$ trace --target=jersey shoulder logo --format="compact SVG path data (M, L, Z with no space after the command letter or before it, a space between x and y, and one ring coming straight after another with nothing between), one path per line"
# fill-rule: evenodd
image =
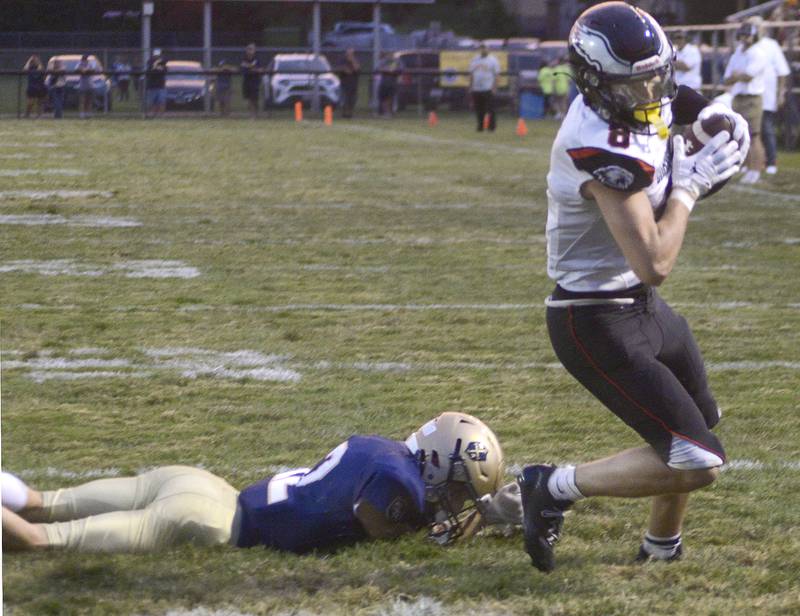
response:
M566 150L576 168L589 174L602 184L612 189L630 191L642 190L647 187L653 182L656 170L653 166L639 158L595 147L580 147Z
M621 190L627 190L634 184L635 178L633 173L617 165L609 165L595 169L593 174L603 185Z

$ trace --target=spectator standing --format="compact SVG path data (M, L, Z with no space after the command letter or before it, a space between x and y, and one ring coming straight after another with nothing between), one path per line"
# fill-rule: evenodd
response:
M397 87L398 69L397 64L392 53L386 52L380 66L380 80L378 89L379 109L380 116L388 117L392 117L394 109L394 101Z
M470 90L477 119L477 131L483 131L484 117L488 114L488 131L495 131L496 123L493 98L496 91L497 81L500 71L500 66L496 57L488 53L486 45L482 44L479 49L479 54L472 59L469 66L470 76Z
M46 83L53 107L54 115L54 119L61 119L63 115L64 99L66 83L66 77L61 60L54 60L52 67L47 76Z
M359 77L359 73L361 66L357 59L353 47L346 50L344 59L339 72L342 91L342 117L347 118L352 118L357 98Z
M167 71L166 62L162 56L161 50L156 48L147 63L146 70L145 91L146 109L154 117L164 112L166 108L166 73Z
M554 68L554 104L556 111L555 119L562 119L566 114L568 105L567 104L572 79L571 68L565 57L561 57Z
M41 117L43 102L47 94L47 89L45 83L45 68L38 55L32 55L25 64L24 69L27 73L27 84L26 93L27 99L25 116L27 119L35 108L36 119Z
M676 50L676 56L674 64L675 68L675 79L676 85L684 85L700 92L702 83L701 71L702 59L699 48L695 45L687 41L688 37L686 32L681 30L673 33L671 38Z
M247 101L250 114L255 119L258 115L258 106L261 77L261 73L259 61L256 55L256 48L255 43L249 43L245 49L245 54L242 60L241 65L243 76L243 96Z
M737 31L736 37L739 43L729 61L724 74L724 85L729 86L733 100L732 104L733 110L742 115L748 122L751 139L751 146L744 165L748 169L740 179L740 183L753 184L759 181L761 173L764 169L765 157L764 147L760 137L763 110L764 76L768 63L766 54L760 46L756 45L758 41L758 27L753 24L743 24Z
M94 73L94 67L87 54L84 54L76 67L76 71L79 79L78 84L78 99L79 117L82 119L89 117L91 110L93 94L92 87L92 76Z
M777 173L777 140L775 130L775 124L777 113L784 104L786 95L786 78L791 72L780 45L775 39L765 36L763 29L761 17L753 17L747 21L759 27L759 40L757 44L764 52L768 59L764 77L763 109L761 137L765 150L766 174L773 175Z
M232 77L235 67L228 64L223 60L218 63L217 74L215 84L215 92L220 114L223 117L228 116L230 112L230 106L232 86Z
M118 99L120 102L129 100L129 90L131 75L131 65L125 60L121 56L117 56L112 66L114 84L118 92Z
M544 102L545 116L551 115L555 115L554 102L553 98L555 83L555 74L554 67L548 63L540 68L537 78L544 98Z

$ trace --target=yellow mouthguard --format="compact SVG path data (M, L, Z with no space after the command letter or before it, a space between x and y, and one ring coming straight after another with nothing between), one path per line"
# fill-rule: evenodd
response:
M660 103L653 103L636 108L633 112L634 118L639 121L654 125L660 138L665 140L669 135L669 129L661 117L660 112Z

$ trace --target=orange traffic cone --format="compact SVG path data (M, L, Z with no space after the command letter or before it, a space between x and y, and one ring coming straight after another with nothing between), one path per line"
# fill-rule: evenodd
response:
M484 114L483 119L482 126L484 130L488 130L490 125L490 117L489 113L485 113L487 114Z
M324 108L324 112L323 119L325 125L330 126L333 124L333 109L331 105L326 105Z
M297 122L301 122L303 119L303 106L301 101L296 101L294 106L295 120Z
M435 111L430 111L429 114L428 118L428 122L429 126L434 127L438 125L438 117Z
M525 137L528 133L528 129L524 119L520 117L517 124L516 130L516 134L521 137Z

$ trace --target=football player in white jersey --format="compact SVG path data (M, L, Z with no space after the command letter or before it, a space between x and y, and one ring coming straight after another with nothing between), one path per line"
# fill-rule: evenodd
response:
M737 172L749 146L746 121L736 113L708 101L690 88L675 86L673 75L674 50L661 27L649 14L623 2L607 2L587 9L576 21L569 36L570 61L580 95L573 102L553 144L549 174L547 227L548 275L558 284L546 303L550 340L561 363L580 383L645 440L645 445L575 467L527 466L518 478L524 512L525 546L536 568L549 572L554 566L553 545L558 539L565 511L579 498L595 496L652 497L650 521L638 558L670 560L681 556L681 529L689 492L712 483L725 459L723 446L710 430L719 420L719 410L707 382L701 354L685 320L671 310L655 292L675 264L694 204ZM670 136L672 125L686 125L717 112L730 116L734 134L720 133L698 152L687 157L682 136Z

